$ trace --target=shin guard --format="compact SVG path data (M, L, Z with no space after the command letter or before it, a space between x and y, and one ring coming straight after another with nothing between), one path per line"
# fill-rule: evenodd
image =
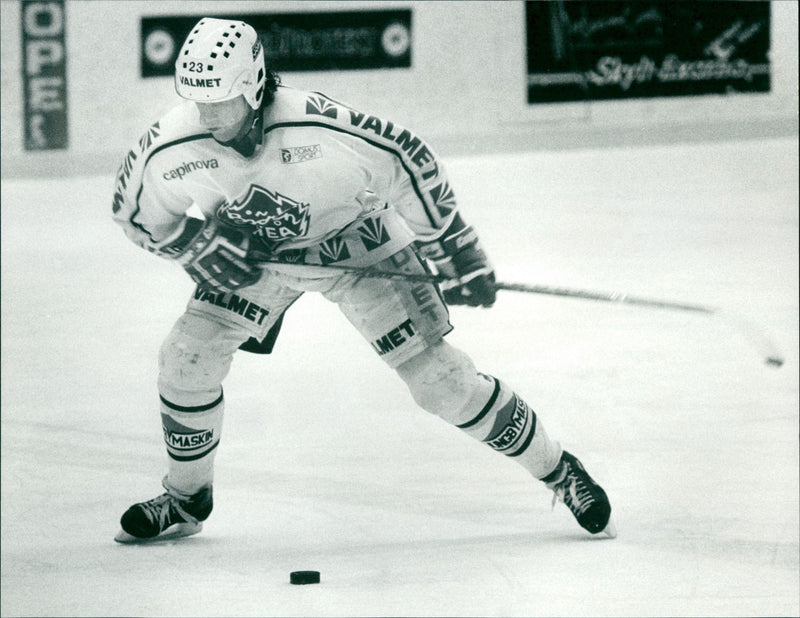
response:
M195 406L182 406L168 400L161 395L161 414L164 438L169 459L168 483L179 491L191 494L213 482L213 463L220 438L224 405L224 398L221 390L219 397L208 404Z
M533 409L515 393L498 379L491 378L494 382L493 391L488 401L478 414L469 421L456 426L485 443L496 451L515 459L537 478L542 478L551 472L557 465L562 451L558 443L550 440L547 434Z

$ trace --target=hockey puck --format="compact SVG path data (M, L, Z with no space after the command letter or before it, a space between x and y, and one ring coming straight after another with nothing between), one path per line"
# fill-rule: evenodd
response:
M315 584L320 582L320 572L316 571L296 571L290 573L290 583L296 585Z
M782 358L776 357L767 357L764 362L768 365L778 368L782 366L784 362Z

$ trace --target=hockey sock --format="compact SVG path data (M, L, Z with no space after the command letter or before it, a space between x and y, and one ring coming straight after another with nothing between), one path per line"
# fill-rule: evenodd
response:
M487 444L496 451L514 459L535 477L540 479L546 476L555 469L563 451L558 443L550 439L535 412L517 394L501 381L490 376L485 376L494 382L492 394L481 410L470 420L456 426L473 437Z
M224 398L221 389L218 398L204 405L183 406L168 400L161 394L161 414L164 438L169 459L169 470L167 480L170 486L181 492L194 495L202 486L213 483L213 468L216 451L220 438L224 405Z

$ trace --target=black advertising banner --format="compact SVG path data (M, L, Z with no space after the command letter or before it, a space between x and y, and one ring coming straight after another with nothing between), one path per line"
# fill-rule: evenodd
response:
M530 1L526 1L528 103L544 103L628 98L686 96L740 92L770 92L770 3L765 1L700 1L692 0L632 1L610 0Z
M406 9L312 13L219 15L215 17L245 21L256 29L263 44L267 66L280 72L287 71L348 70L411 67L411 11ZM141 72L143 77L171 76L174 72L174 63L181 45L191 29L205 15L142 17L141 22Z
M21 16L22 22L22 75L24 106L24 146L26 150L43 150L66 149L68 144L67 117L65 24L64 0L37 1L23 0Z

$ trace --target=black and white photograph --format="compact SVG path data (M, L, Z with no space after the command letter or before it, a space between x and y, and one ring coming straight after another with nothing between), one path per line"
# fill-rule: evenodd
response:
M767 0L0 0L2 167L0 171L0 614L4 617L228 616L301 617L800 616L800 313L798 97L798 2Z

